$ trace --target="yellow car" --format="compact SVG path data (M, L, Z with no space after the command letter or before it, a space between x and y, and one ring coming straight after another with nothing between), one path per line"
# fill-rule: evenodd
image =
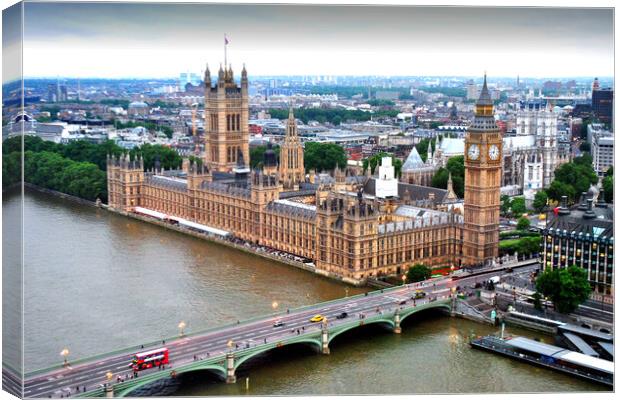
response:
M322 322L324 320L324 316L323 316L319 314L317 315L316 315L310 319L310 322Z

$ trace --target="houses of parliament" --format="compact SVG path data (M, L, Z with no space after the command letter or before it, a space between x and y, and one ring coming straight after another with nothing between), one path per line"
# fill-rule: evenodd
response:
M303 150L292 108L289 113L285 139L280 151L279 164L272 148L266 150L261 169L249 169L248 78L244 67L238 84L230 67L219 68L217 81L213 85L208 67L205 73L205 150L202 163L185 162L182 170L163 171L157 164L152 170L144 171L142 160L131 160L126 156L108 158L108 207L130 213L138 207L159 212L225 231L233 237L260 246L264 246L304 258L312 262L317 273L359 285L368 278L405 272L414 262L433 267L445 267L480 264L494 260L498 254L502 138L493 118L493 105L485 82L476 106L476 115L466 139L464 204L457 198L449 182L447 190L399 182L389 158L384 158L375 175L357 175L336 168L332 174L319 174L304 168Z

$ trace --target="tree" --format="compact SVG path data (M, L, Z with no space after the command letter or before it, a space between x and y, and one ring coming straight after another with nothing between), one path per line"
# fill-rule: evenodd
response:
M304 148L304 164L307 171L314 169L317 172L332 170L338 165L343 170L347 164L347 157L343 148L337 144L331 143L307 142Z
M434 152L435 148L435 142L428 138L424 138L417 144L416 145L416 149L421 157L422 161L426 162L427 160L428 148L429 144Z
M587 272L583 269L573 265L567 268L546 269L536 280L536 289L544 296L550 298L553 303L556 310L562 313L569 313L577 309L579 305L589 298L591 288L587 278Z
M539 190L541 191L536 192L532 205L535 211L539 213L540 213L545 209L548 199L547 192L543 190Z
M611 175L605 176L605 177L602 182L604 193L605 201L610 203L613 202L613 189L614 181L613 172ZM611 166L610 169L612 169Z
M423 264L416 264L411 266L406 274L408 282L419 282L431 278L431 269Z
M147 143L139 147L132 149L129 154L133 160L138 154L143 158L145 171L154 167L156 159L159 159L160 167L166 169L176 169L182 167L182 158L175 150L163 145L152 145Z
M501 195L500 198L500 203L501 201L500 207L500 211L502 215L507 216L510 212L511 198L507 195Z
M375 173L377 167L381 165L381 161L383 157L391 157L392 161L392 165L394 166L395 172L395 177L400 177L402 173L402 160L394 157L394 156L384 152L381 152L374 155L363 160L362 165L363 163L363 169L365 173L368 168L370 168L371 174Z
M592 156L586 153L581 156L576 158L571 162L563 164L555 170L555 178L548 190L549 197L557 201L561 200L561 195L566 195L573 203L579 200L582 192L588 192L590 185L598 183L598 177L592 166Z
M514 216L519 216L523 214L527 211L525 203L525 198L523 197L516 197L512 199L511 203L510 208Z
M552 181L550 187L545 191L548 193L548 197L553 200L557 201L561 200L562 196L567 196L570 203L572 203L575 201L576 193L574 187L568 184L563 183L556 179Z
M263 162L264 156L267 146L260 145L250 149L250 166L253 170L253 168L261 167ZM276 156L276 161L279 162L280 154L280 148L278 145L274 145L272 148Z
M516 225L517 230L527 230L530 226L531 224L529 219L523 216L518 219L517 226Z
M533 295L533 304L535 309L538 310L542 310L541 295L537 290Z
M447 183L450 172L452 176L453 186L456 195L460 198L464 198L464 174L465 170L464 165L464 156L457 156L449 158L446 164L446 168L439 168L431 180L431 186L439 188L447 189Z

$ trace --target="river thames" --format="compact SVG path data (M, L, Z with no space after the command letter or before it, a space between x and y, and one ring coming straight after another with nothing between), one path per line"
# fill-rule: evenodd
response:
M60 350L67 346L72 360L175 335L180 321L187 323L186 333L273 312L272 303L277 301L279 310L328 300L365 291L297 269L92 207L81 205L27 189L24 204L25 273L24 308L25 371L31 371L61 362ZM215 381L211 375L182 375L176 395L278 395L444 393L570 391L607 390L603 387L470 348L467 341L471 334L480 335L495 332L496 328L432 312L406 321L401 336L369 326L336 339L329 356L322 356L302 347L283 349L256 360L239 373L239 383L228 385ZM12 191L3 196L3 215L5 222L20 212L20 196ZM4 258L5 265L19 265L19 252L8 252ZM552 340L537 333L510 328L508 333ZM250 390L245 390L245 377L250 377Z

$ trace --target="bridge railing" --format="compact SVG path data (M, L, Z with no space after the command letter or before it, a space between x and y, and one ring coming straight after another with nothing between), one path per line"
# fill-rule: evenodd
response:
M210 333L229 328L244 324L248 324L262 320L287 315L285 310L275 313L267 314L254 317L241 321L199 330L193 332L187 333L182 336L177 335L145 343L141 345L133 345L124 348L89 356L74 360L70 360L70 364L73 366L84 364L89 362L126 354L135 351L143 350L141 346L148 347L160 345L164 341L169 342L183 338L201 336ZM289 310L297 312L320 308L346 300L359 299L372 296L382 292L384 293L398 290L401 286L393 287L355 295L326 301L309 305L297 307ZM27 372L24 374L25 380L57 369L63 368L63 362L44 368Z

